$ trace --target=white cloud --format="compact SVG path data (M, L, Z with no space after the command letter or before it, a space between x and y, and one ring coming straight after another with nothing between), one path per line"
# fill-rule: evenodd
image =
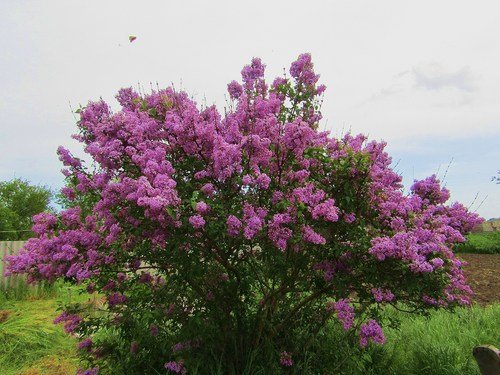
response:
M453 72L447 71L441 64L434 62L430 63L422 64L413 68L412 72L414 76L416 86L430 90L439 90L445 88L453 88L469 92L474 91L476 87L475 82L475 78L470 67L469 66L465 66L458 70Z

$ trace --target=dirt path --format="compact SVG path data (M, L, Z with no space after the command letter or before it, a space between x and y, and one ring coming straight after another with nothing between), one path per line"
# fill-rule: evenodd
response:
M470 264L463 269L468 282L475 294L474 300L482 305L489 304L496 302L500 302L500 254L458 254L458 256L468 262Z

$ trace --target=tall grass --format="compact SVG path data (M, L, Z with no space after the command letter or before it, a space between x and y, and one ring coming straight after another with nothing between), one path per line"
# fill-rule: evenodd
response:
M281 368L276 360L280 350L264 346L260 352L249 353L244 375L259 374L366 374L371 375L394 374L465 375L480 374L472 354L472 348L477 345L486 344L500 346L500 303L486 307L461 308L454 312L434 311L429 317L415 316L399 312L394 309L386 309L386 318L397 318L401 320L399 328L389 328L385 330L387 341L385 346L372 346L364 351L359 348L356 337L347 337L335 321L313 342L307 353L288 370ZM75 339L66 335L59 326L51 324L56 314L57 300L53 298L46 300L17 300L0 298L0 375L22 374L27 375L50 374L55 375L74 374L78 364ZM190 370L190 374L225 374L227 369L223 360L215 358L206 358ZM83 300L87 296L80 296L70 289L57 285L57 298L61 300ZM7 311L7 316L2 316L2 311Z
M244 375L257 374L317 374L410 375L480 375L479 369L472 354L473 347L483 344L491 344L500 347L500 304L486 307L475 306L471 308L460 308L453 312L441 310L432 312L428 317L409 315L389 308L385 313L387 317L401 319L401 325L397 328L384 329L388 342L383 346L372 345L366 350L360 350L355 337L348 338L334 321L324 333L320 335L302 360L289 369L280 368L276 360L277 353L273 356L265 356L264 353L269 353L269 348L262 348L262 353L249 353L249 357L253 357L254 361L244 361L249 364L244 371ZM196 368L191 368L190 374L227 374L224 363L213 358L208 358Z
M56 302L52 300L10 301L4 300L0 307L4 312L4 321L0 323L0 373L4 375L23 374L29 375L46 374L61 375L76 372L75 341L63 332L60 326L55 326L52 322L56 314Z
M364 373L383 374L397 374L456 375L479 374L479 370L472 354L473 347L483 344L491 344L500 347L500 303L485 307L475 306L471 308L458 308L455 312L435 311L428 318L405 315L392 311L387 313L397 315L403 320L399 329L390 329L386 331L387 343L383 348L372 348L369 353L372 370Z
M36 285L28 285L24 279L18 279L16 285L11 285L8 287L0 286L0 300L15 300L38 299L43 299L56 298L59 294L61 286L60 284L51 284L42 282Z
M467 242L457 245L455 249L456 252L469 253L500 254L500 231L495 232L470 233L467 237Z
M0 294L0 375L7 375L21 374L26 375L67 375L76 373L78 361L76 354L76 339L71 337L64 333L61 327L52 323L57 314L58 304L73 301L84 302L88 297L84 295L79 295L73 288L69 288L61 282L53 285L42 285L38 287L14 288Z

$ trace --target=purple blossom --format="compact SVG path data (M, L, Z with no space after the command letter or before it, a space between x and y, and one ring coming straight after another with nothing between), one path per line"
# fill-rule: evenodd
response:
M138 342L134 341L133 341L130 346L130 353L133 354L137 354L139 347L139 346Z
M257 186L261 189L266 190L268 189L271 181L271 178L266 174L263 173L259 175L255 181Z
M327 244L326 243L326 239L322 236L313 230L313 228L309 226L303 226L302 231L302 237L306 243L307 242L314 244L321 245Z
M434 268L435 269L443 267L444 263L444 261L440 258L434 258L430 260L430 262Z
M265 65L262 63L260 58L253 58L251 64L244 67L241 73L244 82L248 85L253 85L254 81L258 79L263 78L265 69Z
M293 366L293 362L291 354L285 351L284 351L280 353L280 364L285 367L289 367Z
M228 232L229 235L234 237L238 235L242 226L242 224L240 220L236 217L232 215L229 215L226 221L227 228Z
M248 186L253 184L254 180L251 175L246 174L248 175L243 176L242 180L242 184Z
M98 375L99 371L99 367L95 367L93 368L92 368L84 370L80 369L77 371L77 375Z
M370 341L381 345L385 343L385 337L382 330L380 326L375 320L371 319L366 323L362 324L360 328L360 338L359 342L361 347L366 347Z
M350 299L346 298L345 299L341 299L334 303L327 306L327 310L333 310L335 311L340 322L341 322L345 331L349 330L352 326L354 322L355 315L354 310L350 303Z
M189 223L196 229L200 229L204 227L206 223L203 217L199 215L194 215L189 217Z
M205 184L204 184L200 190L202 191L202 193L209 197L212 196L215 190L213 184L209 183Z
M284 78L282 77L278 77L273 81L272 86L272 87L275 91L276 90L281 86L285 85L287 82L288 81Z
M159 330L157 325L153 324L151 324L149 330L150 328L150 334L154 337L158 336Z
M313 85L319 80L319 76L314 73L312 60L310 54L306 53L307 54L301 54L296 61L291 64L290 71L290 75L305 85ZM323 87L321 92L325 90Z
M134 92L132 88L121 88L116 96L116 98L121 106L127 109L131 110L135 110L138 105L135 101L141 97L135 92Z
M243 231L244 236L246 239L250 239L254 237L262 228L264 224L264 219L267 214L267 209L259 207L255 207L246 202L243 207L243 222L245 225Z
M325 221L334 222L338 221L339 217L338 215L339 211L338 207L335 206L335 199L327 199L326 201L315 206L312 211L312 215L313 219L323 218Z
M195 209L197 213L201 214L199 215L204 215L208 213L210 210L210 206L204 202L200 201L202 202L197 202L196 205Z
M82 165L80 160L72 156L70 152L68 150L61 146L59 146L57 150L57 152L59 156L59 158L63 163L66 166L74 168L80 168Z
M57 217L52 214L43 212L33 216L33 221L34 223L32 227L32 231L37 234L41 235L52 230L55 226L57 222Z
M126 296L118 292L116 292L107 296L107 299L108 305L110 308L115 307L115 306L124 304L127 300Z
M292 237L293 233L291 229L286 226L294 221L289 214L275 214L268 224L268 236L269 238L277 248L283 251L286 249L288 240Z
M435 175L433 175L421 181L415 181L411 188L411 191L422 198L428 200L430 204L434 204L445 203L449 199L450 195L449 191L445 188L440 188L440 183L437 179Z
M231 99L239 99L243 92L243 88L238 82L234 81L230 82L227 87Z
M177 362L173 361L172 361L165 363L164 367L172 373L179 374L186 374L187 372L184 366L184 362L182 360Z
M373 295L376 302L389 302L393 300L394 299L394 295L390 290L386 289L376 288L372 288L371 291Z
M81 317L75 314L71 314L65 311L59 315L59 316L54 319L53 323L56 324L60 323L64 323L64 328L65 332L69 333L73 333L82 321Z
M87 338L78 343L78 348L81 349L90 350L90 347L91 349L93 343L91 338Z
M345 222L351 224L349 223L353 223L356 219L356 217L354 213L349 213L344 215L344 220Z

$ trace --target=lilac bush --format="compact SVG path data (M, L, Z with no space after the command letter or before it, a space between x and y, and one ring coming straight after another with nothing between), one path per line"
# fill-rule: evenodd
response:
M361 346L384 343L382 309L387 304L418 312L431 308L469 305L472 292L464 279L461 262L451 250L481 219L458 203L446 205L449 193L434 176L414 183L409 194L404 194L401 177L392 170L384 142L367 141L366 136L348 134L339 139L319 130L321 96L326 86L320 85L309 54L303 54L290 66L290 76L276 78L270 86L264 79L265 65L256 57L242 71L242 81L228 84L229 107L222 116L214 106L199 109L186 93L169 88L143 96L129 88L121 90L116 97L122 108L114 114L104 101L91 102L79 112L77 139L94 161L90 167L61 146L58 151L67 183L62 190L68 207L57 216L45 213L35 216L33 230L38 236L28 241L20 254L9 258L9 273L26 273L31 281L63 279L106 297L106 306L97 313L83 305L68 305L58 320L82 339L82 350L101 371L184 373L209 364L207 357L226 365L226 373L240 373L248 364L252 353L261 353L272 347L277 368L292 368L300 362L313 339L333 322L350 333Z

